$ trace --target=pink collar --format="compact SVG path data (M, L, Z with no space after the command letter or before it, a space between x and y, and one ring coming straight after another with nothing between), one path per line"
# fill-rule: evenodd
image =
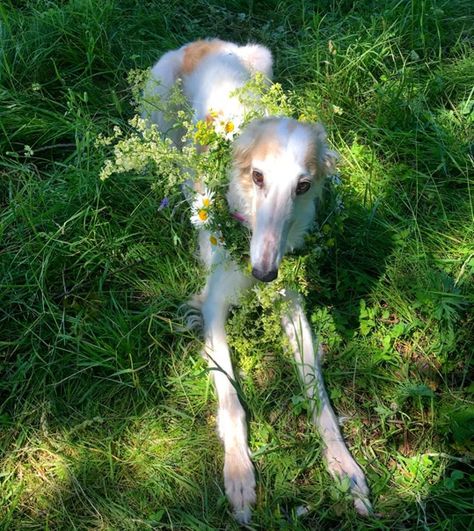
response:
M244 223L247 221L245 217L241 214L237 212L234 212L231 214L233 218L242 223Z

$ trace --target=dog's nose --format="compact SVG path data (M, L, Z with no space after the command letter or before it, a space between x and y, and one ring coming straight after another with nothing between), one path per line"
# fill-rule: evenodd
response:
M257 279L264 282L270 282L274 280L278 275L278 271L277 269L268 271L269 272L264 272L259 269L255 267L252 270L252 275Z

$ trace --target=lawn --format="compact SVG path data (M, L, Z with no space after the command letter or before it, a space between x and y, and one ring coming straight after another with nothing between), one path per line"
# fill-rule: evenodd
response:
M474 385L472 381L474 330L474 133L474 11L471 0L357 1L263 0L259 2L204 0L4 0L0 5L0 516L1 529L237 529L223 493L221 448L215 429L215 398L197 334L179 331L178 307L201 285L202 274L192 254L195 244L187 213L159 208L163 195L160 185L145 174L116 174L103 183L98 176L111 150L96 141L116 126L126 130L135 108L127 74L132 70L149 68L163 52L206 35L243 43L250 41L266 44L275 55L275 75L302 117L326 124L331 147L339 152L345 223L322 226L326 248L315 265L306 305L313 324L326 346L325 371L327 386L350 449L366 473L376 514L366 519L356 516L344 485L336 485L325 469L319 437L311 425L291 358L276 338L273 317L250 301L233 314L228 329L249 417L249 436L258 478L258 497L252 529L472 529L474 525Z

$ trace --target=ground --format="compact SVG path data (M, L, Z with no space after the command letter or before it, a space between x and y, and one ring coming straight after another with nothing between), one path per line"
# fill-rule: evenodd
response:
M159 208L163 196L145 175L118 175L102 183L98 177L108 149L96 143L99 134L107 135L134 115L127 72L149 67L164 51L205 36L267 45L275 55L275 74L305 119L324 122L332 148L339 152L345 208L343 226L322 225L328 249L315 266L306 304L315 328L325 343L325 373L329 392L351 450L367 474L376 515L363 519L354 514L345 485L335 485L322 464L320 439L311 427L291 360L275 339L274 320L250 302L228 324L249 420L249 436L258 478L258 498L252 526L256 529L468 529L473 527L472 442L474 419L472 374L474 281L473 116L474 57L472 50L473 11L470 0L358 1L196 1L191 4L172 0L7 0L0 5L0 379L1 525L5 529L236 529L222 491L222 453L215 429L215 398L196 335L178 331L177 309L200 285L201 273L192 253L194 243L187 215Z

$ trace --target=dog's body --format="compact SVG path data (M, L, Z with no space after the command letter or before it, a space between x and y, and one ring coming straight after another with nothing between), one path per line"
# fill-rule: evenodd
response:
M198 41L166 53L152 69L150 82L145 90L145 100L150 96L158 96L165 102L178 79L182 81L182 90L194 112L195 121L208 120L212 109L213 115L231 120L239 124L242 120L246 112L237 96L230 96L232 92L244 85L254 73L261 72L269 79L272 74L272 55L265 47L254 45L240 47L235 44L214 39L207 41ZM176 117L169 117L158 109L152 110L146 116L174 141L176 145L181 146L182 130L174 128Z
M251 507L255 502L255 478L248 445L245 413L237 395L225 330L225 324L230 306L238 303L239 296L253 285L256 279L268 282L276 277L284 253L302 245L304 235L314 221L315 199L320 195L325 177L334 167L335 154L327 149L325 132L321 125L304 124L288 118L266 118L251 123L234 142L232 173L227 198L231 211L235 212L252 232L250 251L253 278L243 272L222 245L213 249L208 231L200 230L199 239L201 256L209 272L206 285L197 299L203 318L206 357L214 379L218 397L218 430L225 449L224 479L226 492L238 520L244 523L250 521ZM196 120L205 120L217 114L230 121L244 117L245 109L232 92L244 85L256 71L271 77L272 60L270 52L262 46L252 45L241 47L218 40L195 42L164 55L152 70L152 82L145 91L145 95L156 94L165 99L177 79L181 79L183 90L195 113ZM371 510L364 474L347 449L326 392L321 371L322 351L305 316L299 295L288 291L283 296L287 299L286 312L282 319L282 326L289 339L301 378L312 406L314 424L318 427L323 441L329 471L335 476L348 478L356 509L363 515ZM165 132L171 130L172 123L158 110L146 115ZM179 131L173 131L175 143L180 146Z

